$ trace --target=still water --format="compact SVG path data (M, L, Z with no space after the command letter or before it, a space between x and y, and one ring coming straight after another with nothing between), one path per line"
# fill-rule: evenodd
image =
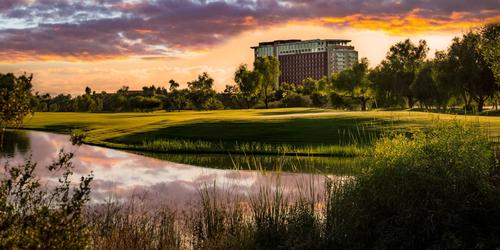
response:
M319 193L324 189L326 174L300 173L294 173L286 171L271 171L266 169L275 169L279 166L285 166L292 169L309 164L312 169L326 164L333 166L341 172L351 170L354 163L324 158L307 158L309 162L297 157L268 157L209 155L153 155L154 157L89 145L73 146L69 140L69 136L45 132L29 131L7 131L5 138L3 151L0 155L0 163L3 167L6 163L12 165L23 163L28 158L37 163L37 176L48 185L58 180L45 167L56 159L60 151L73 152L74 179L93 173L94 177L91 196L92 202L104 202L110 199L125 200L133 197L157 203L168 203L172 205L183 206L198 198L200 188L207 187L212 187L233 195L250 195L257 192L263 188L274 188L278 185L287 192L294 192L298 187L307 186L308 191L312 187ZM334 174L330 173L327 178L338 178L346 173ZM341 166L350 166L345 169ZM250 170L256 168L260 170Z

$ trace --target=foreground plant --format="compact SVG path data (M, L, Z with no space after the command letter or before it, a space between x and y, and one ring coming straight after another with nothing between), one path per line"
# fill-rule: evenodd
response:
M454 122L438 124L428 131L420 131L409 137L402 135L381 139L376 145L374 151L374 160L369 171L344 187L341 195L336 197L334 202L330 203L331 222L328 243L341 248L368 249L374 248L389 249L491 249L500 246L500 190L494 176L498 174L498 168L488 139L479 128Z
M74 188L70 179L73 173L73 166L71 162L73 154L61 151L57 160L47 167L48 172L59 175L57 184L53 187L44 186L35 175L37 164L27 160L24 164L16 166L5 165L4 172L0 173L0 249L80 249L88 246L88 229L82 220L82 209L89 199L90 190L89 186L93 176L82 177L78 186Z

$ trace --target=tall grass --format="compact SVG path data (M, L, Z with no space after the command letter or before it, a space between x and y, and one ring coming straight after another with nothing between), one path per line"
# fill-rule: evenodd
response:
M160 153L193 153L216 154L243 154L266 155L280 155L303 156L335 156L350 157L367 155L367 147L358 144L342 145L307 145L271 144L256 142L237 142L232 143L224 142L215 142L199 140L167 139L157 139L159 140L145 141L140 145L130 145L130 149L135 150L146 151Z

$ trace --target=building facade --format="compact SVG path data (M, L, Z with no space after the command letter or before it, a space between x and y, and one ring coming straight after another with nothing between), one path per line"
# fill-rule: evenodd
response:
M254 49L255 58L267 56L273 56L279 59L281 74L279 80L280 84L284 82L297 84L302 82L306 78L320 79L324 76L339 72L352 66L358 59L358 52L349 44L352 40L335 40L329 39L323 40L317 39L315 40L280 40L269 42L263 42L256 46L251 48Z

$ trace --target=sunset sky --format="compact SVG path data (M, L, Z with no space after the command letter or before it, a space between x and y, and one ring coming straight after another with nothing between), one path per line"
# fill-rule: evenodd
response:
M435 50L445 49L453 38L472 28L486 23L500 20L500 0L284 0L150 0L0 0L0 72L33 73L35 90L40 92L81 94L86 85L97 91L115 91L124 84L135 90L145 85L167 86L168 80L174 79L183 84L205 71L215 78L217 90L222 90L226 84L232 84L234 70L241 63L252 64L253 53L250 47L264 41L279 39L312 39L316 38L349 39L359 52L360 57L367 57L373 67L383 59L390 45L406 38L427 40L433 54Z

